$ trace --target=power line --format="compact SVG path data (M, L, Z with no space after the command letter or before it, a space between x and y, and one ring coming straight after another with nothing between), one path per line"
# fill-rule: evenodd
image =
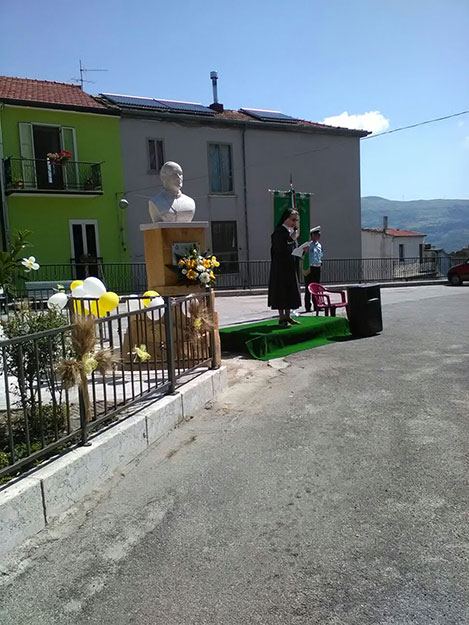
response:
M376 134L372 134L366 137L364 137L360 140L370 139L381 136L397 132L404 130L409 129L436 122L441 121L459 116L464 115L469 113L469 111L464 111L446 116L425 121L411 125L395 129L383 132Z

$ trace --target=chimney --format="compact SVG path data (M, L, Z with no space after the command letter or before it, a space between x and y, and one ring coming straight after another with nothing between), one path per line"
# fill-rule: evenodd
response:
M387 231L388 227L388 216L383 216L383 232L385 233Z
M217 86L218 76L217 71L210 71L210 77L212 82L213 94L213 102L210 106L210 108L216 111L221 113L224 109L223 104L219 103L218 100Z

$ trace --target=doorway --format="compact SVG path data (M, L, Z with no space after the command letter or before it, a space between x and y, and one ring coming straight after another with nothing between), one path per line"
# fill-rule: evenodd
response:
M72 259L75 269L75 275L77 279L84 279L90 276L100 277L100 269L99 265L101 260L99 252L98 224L97 220L70 220L70 228L71 248L73 257Z
M33 136L34 152L36 160L36 169L37 187L40 189L64 189L63 171L62 166L50 163L47 158L47 153L57 153L61 151L61 147L60 128L52 126L39 126L33 125Z

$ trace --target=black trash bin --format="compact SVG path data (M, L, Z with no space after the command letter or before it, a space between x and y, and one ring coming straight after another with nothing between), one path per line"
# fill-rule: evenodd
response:
M372 336L382 331L383 327L382 322L380 287L379 285L354 285L347 287L348 301L348 315L350 326L350 330L353 336L362 337Z

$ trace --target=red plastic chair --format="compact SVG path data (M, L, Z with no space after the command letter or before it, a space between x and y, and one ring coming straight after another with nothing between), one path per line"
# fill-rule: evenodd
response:
M334 291L326 289L321 285L316 283L312 283L307 285L313 301L314 308L316 312L317 317L322 309L327 317L329 315L329 311L331 316L336 316L336 310L343 307L347 309L346 295L345 291ZM340 301L332 301L329 294L340 295L341 299Z

